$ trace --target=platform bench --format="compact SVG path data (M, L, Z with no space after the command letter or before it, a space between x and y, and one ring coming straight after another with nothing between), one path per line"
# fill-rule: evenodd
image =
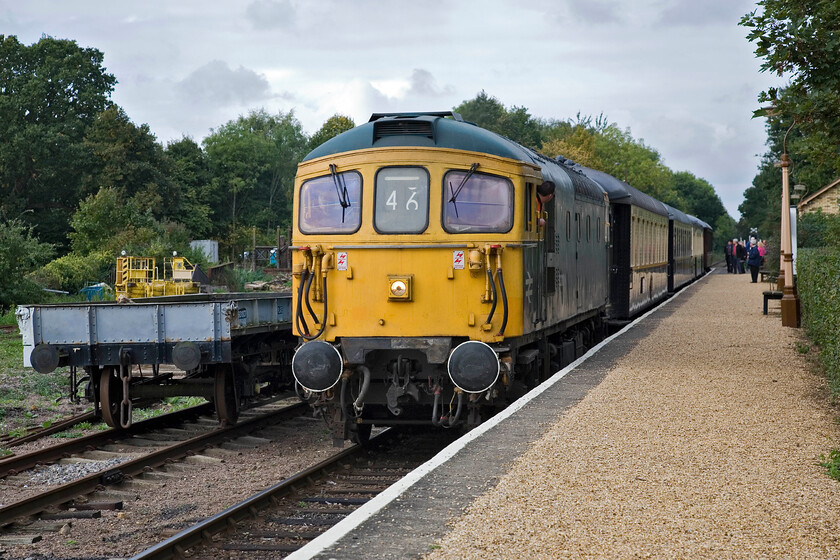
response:
M767 316L768 310L768 300L781 300L783 296L783 291L778 291L770 290L763 292L763 314Z
M758 272L761 276L761 281L764 282L769 281L774 283L779 276L779 270L759 270Z
M761 277L762 282L768 281L767 282L775 283L778 278L778 271L774 271L760 270L759 273Z

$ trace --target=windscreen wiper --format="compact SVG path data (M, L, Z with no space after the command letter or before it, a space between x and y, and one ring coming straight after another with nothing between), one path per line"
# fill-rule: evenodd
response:
M329 164L331 174L342 210L342 224L345 220L345 210L351 206L348 191L345 183L340 174L338 174L336 164Z
M458 195L469 179L475 172L479 166L479 163L473 163L470 168L468 172L464 177L457 188L453 190L452 182L449 183L450 192L453 194L449 201L452 203L457 217L459 217L456 200Z

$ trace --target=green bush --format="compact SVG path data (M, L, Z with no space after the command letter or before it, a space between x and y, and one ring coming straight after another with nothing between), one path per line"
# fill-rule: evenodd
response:
M802 324L808 337L820 347L820 359L826 370L833 395L840 394L840 247L799 249L797 261L797 285L802 307Z
M0 312L4 312L17 304L30 303L39 301L43 294L41 288L27 277L28 273L36 269L52 257L54 250L51 245L40 242L34 235L30 227L17 220L8 221L0 220L0 280Z
M33 274L33 279L40 284L47 288L67 291L73 293L77 292L89 282L95 282L106 281L111 267L115 266L115 256L107 252L97 252L85 256L81 256L75 253L71 253L50 262Z

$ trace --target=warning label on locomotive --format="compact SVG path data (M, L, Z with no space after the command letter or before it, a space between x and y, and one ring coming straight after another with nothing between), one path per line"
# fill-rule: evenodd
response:
M453 253L453 268L457 270L464 270L464 250L454 250Z
M342 271L346 271L348 266L347 257L347 252L338 252L336 258L336 266L337 270Z

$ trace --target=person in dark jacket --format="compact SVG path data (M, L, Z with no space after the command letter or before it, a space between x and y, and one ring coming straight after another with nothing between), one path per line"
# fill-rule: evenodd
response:
M758 246L755 244L751 244L748 254L747 264L749 267L752 279L752 283L757 283L759 270L761 266L762 258Z
M733 273L733 260L734 262L733 254L734 248L733 241L730 239L724 249L727 269L727 273Z
M738 274L745 274L745 267L744 265L748 255L746 248L743 241L739 241L735 247L736 253L736 265Z

